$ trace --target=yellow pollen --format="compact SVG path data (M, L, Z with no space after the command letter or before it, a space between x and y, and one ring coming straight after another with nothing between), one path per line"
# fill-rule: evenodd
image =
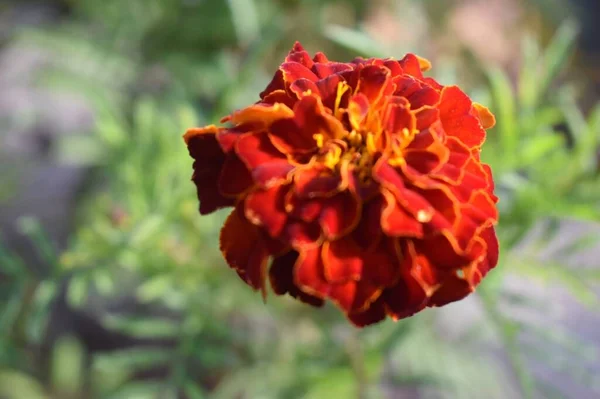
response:
M347 137L349 143L353 146L357 147L361 145L362 141L362 135L361 135L354 130L350 132Z
M368 133L366 139L366 147L369 153L373 154L377 152L377 148L375 142L375 137L373 133Z
M302 93L303 96L308 96L312 94L312 90L310 89L307 90Z
M340 161L342 153L342 149L339 147L335 146L332 150L327 153L324 160L324 165L329 168L333 170L337 165Z
M397 156L397 157L389 159L388 161L389 165L396 167L397 166L402 166L404 163L405 162L403 157L401 156Z
M409 129L408 128L404 128L402 131L402 133L403 137L407 139L408 138L411 136L411 133Z
M337 92L334 108L334 116L336 116L339 120L341 116L340 114L339 116L339 106L340 106L343 95L350 89L349 85L344 81L338 83Z
M323 134L313 134L313 138L316 142L318 148L322 148L324 144L324 138Z

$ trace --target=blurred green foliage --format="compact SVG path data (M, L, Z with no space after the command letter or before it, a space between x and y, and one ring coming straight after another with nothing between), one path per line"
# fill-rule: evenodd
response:
M475 62L474 71L485 78L471 92L493 108L499 123L490 133L483 155L493 168L500 202L501 263L478 288L478 301L485 311L480 320L455 337L436 328L436 311L429 310L407 320L355 331L331 305L317 311L283 297L265 304L225 266L218 251L218 231L225 214L199 218L193 184L189 180L192 165L180 135L189 127L212 123L232 109L255 101L283 54L298 38L310 49L326 50L335 58L351 59L355 54L380 55L382 51L362 28L368 2L359 1L173 0L68 0L69 16L64 22L39 29L21 28L13 41L48 53L50 61L38 84L83 93L95 110L96 122L92 134L62 137L54 149L57 161L93 167L93 182L77 210L76 226L68 250L58 254L35 220L23 219L22 229L34 241L47 267L45 274L34 273L8 248L0 248L0 398L264 398L397 397L417 388L424 397L448 398L561 396L553 387L536 380L528 365L527 355L549 360L565 348L575 361L593 355L586 345L559 331L546 331L505 311L507 301L536 309L542 306L516 294L506 295L504 280L514 274L563 285L587 306L599 307L591 283L600 281L598 270L568 268L559 259L552 263L542 261L535 250L525 253L518 248L526 236L543 221L542 245L559 232L557 225L562 218L599 221L600 183L597 158L600 105L585 116L577 106L574 86L555 83L572 55L577 27L566 22L545 49L529 36L522 43L522 63L516 83L502 69ZM63 295L70 309L91 314L106 331L124 334L146 344L89 354L76 335L50 339L57 314L52 310ZM538 334L542 346L524 349L519 337L525 332ZM481 348L503 348L511 366L508 372L490 350ZM594 241L587 239L565 244L564 252L575 253ZM578 373L583 383L591 383L584 370ZM519 380L515 392L512 372Z

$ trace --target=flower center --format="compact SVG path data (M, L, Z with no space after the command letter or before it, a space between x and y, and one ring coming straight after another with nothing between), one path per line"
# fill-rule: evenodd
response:
M318 156L323 165L334 171L338 171L342 163L347 162L353 165L357 168L360 180L366 181L370 175L370 170L374 163L378 150L375 143L375 136L372 132L360 133L353 130L341 139L334 139L326 141L322 134L316 134L313 136L320 151Z

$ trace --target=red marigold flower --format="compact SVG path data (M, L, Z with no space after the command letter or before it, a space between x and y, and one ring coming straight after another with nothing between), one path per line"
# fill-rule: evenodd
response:
M491 170L480 161L480 149L485 138L485 130L495 124L494 116L483 106L472 102L457 86L444 86L422 74L430 67L429 62L410 53L401 60L358 58L349 63L332 62L319 52L312 58L297 42L257 102L222 119L231 126L190 129L184 137L194 161L193 180L197 188L201 215L223 207L235 207L222 228L220 240L223 257L247 284L266 295L267 276L276 295L287 294L317 307L328 299L336 303L357 327L375 323L389 316L396 320L415 314L426 307L440 306L466 297L498 261L498 244L494 229L498 216Z

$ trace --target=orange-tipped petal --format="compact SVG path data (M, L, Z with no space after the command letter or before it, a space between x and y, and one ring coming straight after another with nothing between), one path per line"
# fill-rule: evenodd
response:
M489 129L494 127L496 123L495 117L488 108L478 103L473 103L473 106L476 112L481 124L484 129Z

